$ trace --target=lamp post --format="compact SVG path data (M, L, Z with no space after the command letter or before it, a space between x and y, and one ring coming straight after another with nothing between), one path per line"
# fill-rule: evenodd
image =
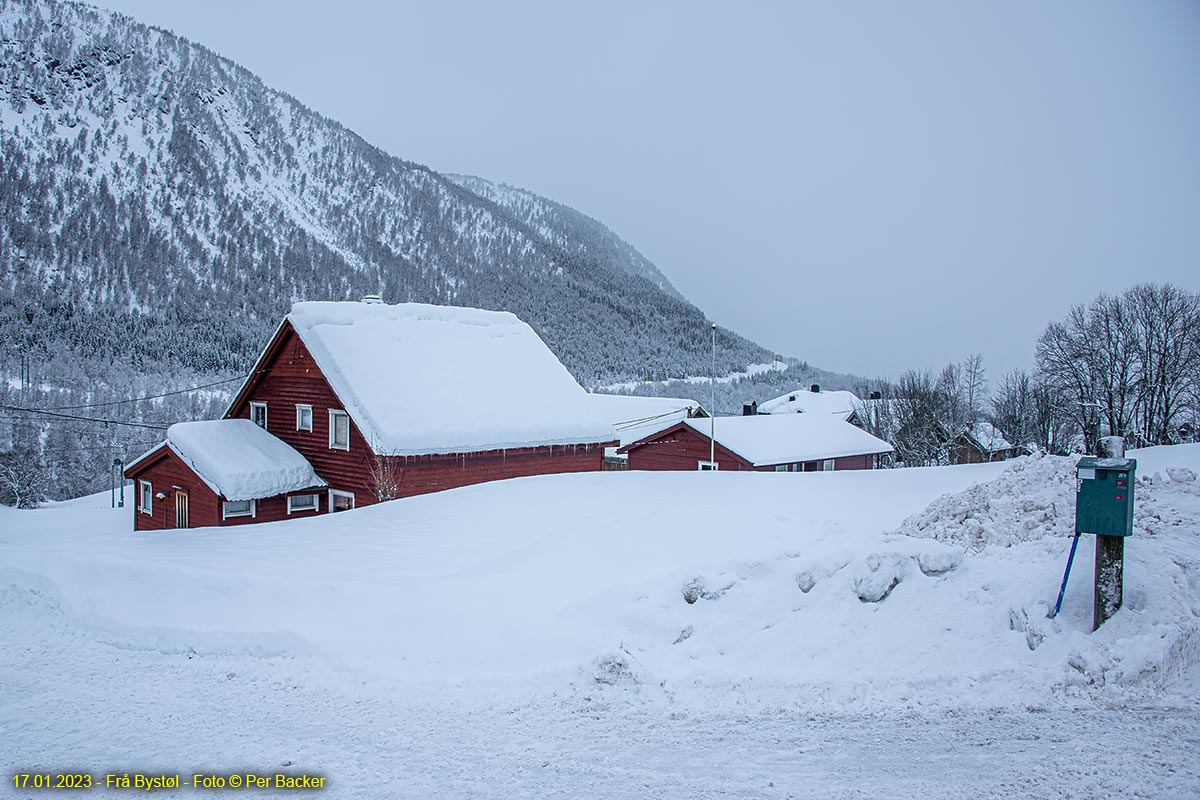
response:
M716 367L715 354L715 335L717 326L714 321L711 326L712 356L712 364L710 376L711 398L710 423L710 469L715 470L715 415L716 411L715 404L715 371Z

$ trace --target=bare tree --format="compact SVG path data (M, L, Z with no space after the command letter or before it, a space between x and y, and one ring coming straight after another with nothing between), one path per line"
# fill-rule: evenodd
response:
M385 501L395 499L401 496L405 473L400 457L393 453L389 454L374 450L369 460L369 486L380 501Z
M961 390L963 394L964 426L971 429L983 416L983 408L987 393L988 383L982 357L978 354L970 354L960 367L961 383Z
M945 415L944 402L945 396L941 388L942 380L935 381L928 370L908 370L900 376L897 386L897 396L894 407L897 427L893 443L900 461L907 466L931 465L945 463L947 459L944 435L941 430L941 420Z
M1034 433L1033 381L1028 373L1017 368L1004 376L991 402L991 422L1009 441L1019 446L1035 443L1037 438Z
M45 468L30 452L14 450L0 455L0 503L19 508L35 508L47 499L47 485Z
M1137 386L1139 391L1140 433L1147 443L1168 443L1178 440L1176 420L1192 387L1200 357L1195 330L1200 323L1200 297L1171 285L1141 284L1127 291L1124 297L1129 306L1137 336L1138 357Z
M1100 404L1098 398L1096 373L1086 309L1080 305L1071 307L1066 321L1050 323L1039 338L1036 351L1036 359L1040 381L1051 389L1045 397L1062 403L1061 413L1071 419L1076 429L1082 433L1087 452L1093 452L1101 432Z

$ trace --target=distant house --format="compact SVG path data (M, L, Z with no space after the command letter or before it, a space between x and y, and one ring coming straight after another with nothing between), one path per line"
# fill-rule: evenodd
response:
M1017 455L1017 448L1006 439L990 422L980 421L955 435L948 438L948 450L950 464L964 464L1000 461L1012 458Z
M820 385L814 383L811 387L798 389L762 403L757 408L758 414L815 413L832 415L844 421L850 421L856 410L862 405L862 401L852 392L844 390L822 391Z
M278 328L220 422L171 427L166 441L130 465L124 473L139 486L134 528L145 529L282 518L300 510L321 513L504 478L551 473L601 470L605 448L619 444L611 422L528 325L509 313L419 304L386 305L373 297L364 302L309 302L296 304ZM231 491L225 479L235 474L254 491ZM270 475L296 477L271 483ZM212 496L221 508L209 510Z
M880 459L893 452L891 445L832 415L814 414L781 414L684 420L668 428L621 447L617 452L626 454L630 470L661 470L810 471L870 469L879 465ZM715 437L710 439L710 425L715 427ZM710 447L716 453L710 462Z
M615 435L621 445L626 445L664 429L688 418L705 418L709 415L698 402L690 399L607 394L596 393L591 395L596 406L612 423ZM627 461L626 455L617 453L619 447L608 447L605 457L607 469L625 469Z

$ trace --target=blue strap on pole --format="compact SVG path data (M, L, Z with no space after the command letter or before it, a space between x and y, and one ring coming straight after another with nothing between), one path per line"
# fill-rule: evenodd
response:
M1052 613L1049 614L1049 618L1053 619L1057 616L1061 609L1066 587L1080 537L1080 533L1076 533L1074 536L1062 583L1055 607Z

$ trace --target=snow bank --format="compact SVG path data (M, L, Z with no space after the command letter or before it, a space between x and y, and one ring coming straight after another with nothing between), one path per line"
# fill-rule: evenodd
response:
M109 512L107 495L29 512L0 510L0 595L0 616L29 615L35 595L73 630L98 631L124 648L254 659L263 653L316 653L338 664L329 681L374 675L415 687L438 685L497 698L510 691L562 696L582 709L613 702L658 703L681 709L783 708L790 711L1039 706L1067 702L1148 702L1200 687L1200 487L1187 476L1200 471L1200 447L1132 454L1148 470L1138 485L1138 533L1127 543L1126 605L1096 633L1091 632L1091 537L1083 538L1061 616L1048 620L1069 546L1070 459L1048 458L942 468L816 473L608 472L515 479L372 506L341 514L259 525L253 530L201 529L138 537L128 534L130 509Z
M614 440L611 421L593 404L587 394L531 328L511 313L410 303L393 305L346 302L306 302L296 304L288 317L358 427L377 452L399 455L462 452L559 444L590 443Z
M311 488L326 487L327 483L316 474L311 464L295 449L247 419L227 419L173 424L167 431L167 445L182 459L215 491L229 500L259 499Z

